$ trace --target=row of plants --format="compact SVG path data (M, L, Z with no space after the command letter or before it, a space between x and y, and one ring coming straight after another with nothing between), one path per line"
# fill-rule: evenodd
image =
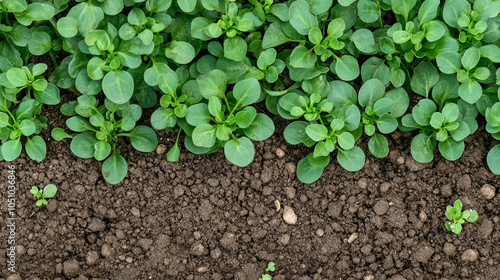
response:
M311 183L319 179L333 156L342 167L350 171L360 170L365 165L365 153L359 146L359 138L368 139L368 152L379 159L389 154L387 135L397 130L415 131L410 152L417 162L432 162L436 150L448 160L457 160L465 150L464 139L479 129L477 118L485 116L486 131L500 141L500 1L434 0L292 0L279 3L272 0L235 1L231 0L100 0L96 1L42 0L5 0L0 3L0 119L1 159L12 161L20 155L23 145L30 159L42 161L46 154L46 144L39 134L50 121L43 117L42 108L60 103L60 93L78 92L75 99L61 105L61 113L67 116L66 128L53 128L52 137L59 141L70 137L72 151L77 156L102 161L102 175L111 185L121 182L127 174L127 163L118 150L119 138L128 138L134 149L151 153L159 143L155 131L166 129L177 131L177 137L167 154L167 161L177 161L181 152L179 141L182 136L185 150L197 154L211 153L223 148L226 159L238 166L246 166L253 160L255 151L253 142L268 139L276 130L269 115L274 114L291 121L283 133L287 143L311 147L311 153L297 163L297 176L302 182ZM489 151L486 161L493 173L500 174L500 144ZM148 121L142 117L142 110L156 108Z

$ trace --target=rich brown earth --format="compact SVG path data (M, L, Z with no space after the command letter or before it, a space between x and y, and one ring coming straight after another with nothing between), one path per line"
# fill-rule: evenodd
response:
M14 162L17 168L17 275L7 271L5 253L0 254L0 279L229 279L258 280L270 260L276 263L275 280L308 279L444 279L500 279L500 196L498 192L499 177L488 171L485 160L487 151L495 144L483 129L467 140L464 156L455 162L446 161L440 155L430 164L415 163L409 152L410 133L397 133L389 137L391 152L387 159L378 159L368 156L365 167L357 173L347 172L335 163L329 165L318 182L308 185L299 182L294 174L296 163L310 152L302 147L288 145L281 135L286 124L276 118L278 124L276 134L265 142L256 143L256 159L247 168L239 168L229 163L221 151L211 155L192 155L183 150L179 163L165 161L165 148L173 144L175 132L158 132L161 145L156 152L145 154L134 150L125 141L119 146L129 165L129 174L120 185L105 184L100 172L101 163L94 160L77 158L69 149L69 139L59 142L50 139L50 129L64 125L64 120L50 120L49 127L42 135L48 142L48 157L41 163L33 162L24 154ZM466 207L478 210L479 218L475 224L465 224L461 235L455 235L445 229L445 208L460 198ZM8 166L12 163L2 162L0 247L6 253L8 234L6 191ZM46 207L36 207L34 197L28 192L32 185L43 186L50 183L57 184L59 191ZM292 208L298 217L297 225L289 225L282 219L285 206ZM483 190L489 186L498 193L492 198L487 199ZM49 118L56 115L58 108L48 108ZM281 210L276 212L275 199L281 203Z

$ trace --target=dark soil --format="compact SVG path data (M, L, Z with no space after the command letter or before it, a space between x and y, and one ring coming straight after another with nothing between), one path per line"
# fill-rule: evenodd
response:
M170 148L175 139L175 132L159 132L160 146L156 152L145 154L134 150L125 141L120 144L121 153L129 163L129 175L119 185L109 185L103 179L100 171L101 163L91 159L80 159L70 152L68 138L60 143L50 139L50 129L64 126L64 119L55 120L50 116L58 116L56 107L48 109L49 127L42 135L48 143L48 157L41 163L32 162L24 153L16 162L17 194L17 275L6 270L6 253L0 254L0 279L215 279L258 280L270 260L276 263L275 280L346 279L380 280L385 279L500 279L500 196L498 192L499 177L488 171L485 160L487 152L494 144L483 129L467 140L464 156L453 163L439 156L430 164L415 163L409 152L411 133L396 133L389 138L391 151L386 160L367 156L366 166L359 172L349 173L335 163L330 164L319 181L310 185L300 183L295 175L295 164L310 151L302 147L288 145L281 135L286 124L278 120L276 134L266 141L256 143L256 159L247 168L237 168L225 159L222 151L209 155L192 155L183 150L179 163L165 161L165 148ZM475 224L465 224L460 236L449 232L444 228L446 207L457 199L461 199L466 209L472 208L478 210L479 218ZM10 163L2 162L0 247L4 253L7 247L7 173ZM38 208L29 190L33 185L42 186L50 183L56 184L60 190L47 206ZM284 206L292 208L298 217L297 225L289 225L283 219ZM497 188L495 197L486 198L485 188ZM276 212L275 199L281 202L281 210Z

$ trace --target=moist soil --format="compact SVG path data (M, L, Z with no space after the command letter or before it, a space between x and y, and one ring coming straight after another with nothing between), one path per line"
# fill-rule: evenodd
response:
M58 143L50 138L50 129L65 126L58 106L45 107L50 126L41 135L47 142L48 155L44 161L37 163L29 159L24 152L15 162L2 162L0 230L0 248L6 253L8 236L7 187L8 166L15 163L17 184L16 227L16 274L6 270L7 253L0 254L0 279L120 279L228 279L257 280L265 270L268 262L276 262L273 280L350 279L376 280L383 279L500 279L500 196L498 192L499 177L492 174L486 167L486 154L495 143L482 128L466 140L466 150L459 160L450 162L437 155L432 163L422 164L413 161L409 149L412 133L397 132L388 137L391 151L387 158L377 159L368 154L365 166L361 171L352 173L344 170L336 163L330 163L319 181L309 185L301 183L295 176L295 164L312 150L287 144L282 135L287 123L275 116L276 132L269 140L255 143L256 152L254 161L248 167L240 168L227 162L222 151L207 155L193 155L182 149L179 163L165 161L166 152L174 144L176 132L158 131L160 147L152 154L135 151L125 139L119 145L120 153L128 160L129 172L124 181L117 185L106 184L101 174L101 161L77 158L70 150L68 138ZM475 224L466 223L460 236L445 230L445 208L457 199L461 199L465 209L476 209L480 217ZM29 192L31 186L44 186L50 183L57 185L59 189L47 206L35 207L35 198ZM284 208L291 208L297 216L297 224L289 224L283 220ZM367 152L366 139L361 139L360 145ZM277 211L275 200L280 201L281 209Z

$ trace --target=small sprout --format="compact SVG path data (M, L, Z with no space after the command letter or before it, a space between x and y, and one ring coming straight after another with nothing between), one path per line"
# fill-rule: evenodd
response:
M275 263L273 262L269 262L268 265L267 269L266 267L266 272L274 272L275 270ZM258 279L260 280L272 280L272 276L271 275L266 273L267 274L263 274L261 278Z
M274 203L276 208L276 212L279 212L281 208L281 206L279 200L275 200Z
M462 225L467 221L473 224L478 218L478 214L476 210L466 210L462 212L462 204L460 200L456 200L453 206L447 206L446 213L446 217L450 220L445 223L446 228L456 234L460 234L462 229Z
M49 184L42 189L44 190L39 190L37 186L33 186L30 191L38 200L36 202L36 206L40 207L40 206L49 204L48 203L46 199L46 198L50 198L54 197L57 191L57 187L53 184Z

